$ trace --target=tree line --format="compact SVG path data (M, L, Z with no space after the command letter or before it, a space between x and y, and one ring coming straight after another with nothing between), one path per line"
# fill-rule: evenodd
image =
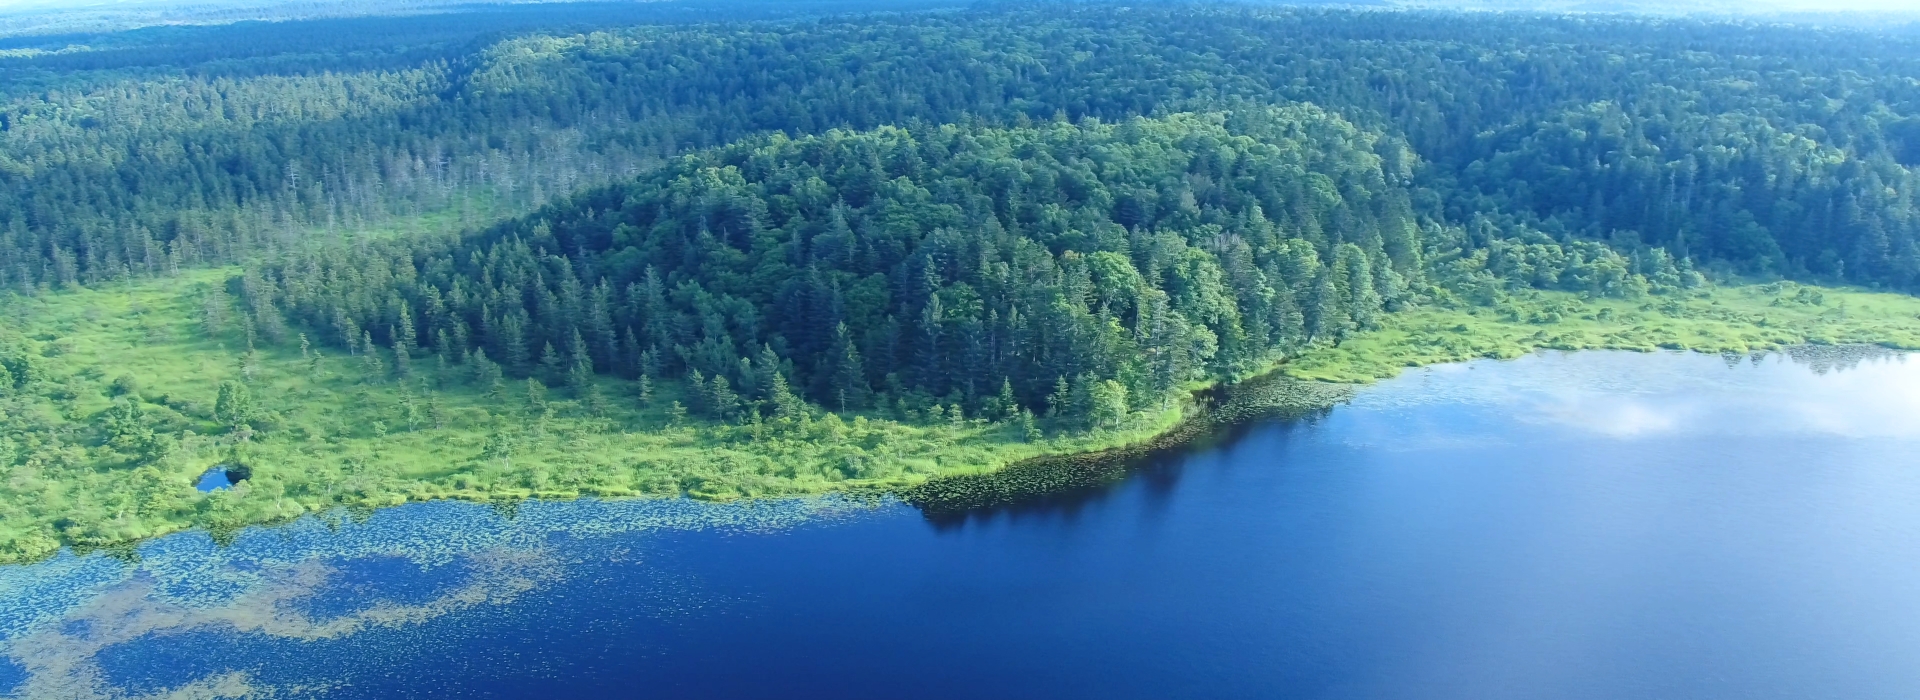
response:
M1564 247L1535 230L1469 232L1416 217L1404 161L1381 156L1406 147L1315 107L1296 106L1004 128L975 123L755 139L678 158L630 184L598 188L471 236L412 238L299 252L250 269L231 286L249 327L273 339L297 325L364 359L375 377L408 377L422 361L495 393L564 385L586 398L596 373L682 383L690 412L726 421L794 414L810 404L837 411L880 410L1030 420L1034 414L1086 428L1117 421L1135 409L1159 407L1192 381L1249 371L1312 342L1338 342L1405 304L1437 294L1429 269L1454 288L1470 288L1476 279L1631 298L1681 281L1681 268L1653 250L1639 266L1597 242Z
M27 293L285 251L327 231L460 229L531 209L584 187L626 180L681 153L775 132L795 137L836 129L978 120L997 126L1230 109L1242 104L1312 103L1401 142L1423 193L1414 199L1423 216L1462 223L1480 214L1553 236L1660 246L1674 257L1736 273L1823 279L1910 290L1920 281L1912 166L1920 162L1920 73L1913 36L1705 21L1323 10L1101 5L1030 8L987 6L963 12L622 28L480 41L433 33L433 55L400 52L374 61L345 37L336 53L305 43L298 55L243 56L171 72L161 67L78 69L9 94L0 121L0 287ZM86 52L9 61L74 61Z

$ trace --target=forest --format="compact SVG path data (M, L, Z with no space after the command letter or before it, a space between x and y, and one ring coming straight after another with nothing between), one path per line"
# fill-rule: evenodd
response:
M0 312L0 466L11 488L0 502L0 559L41 557L62 546L103 547L190 525L225 527L414 499L674 495L723 499L907 484L1149 439L1190 415L1190 391L1276 370L1301 380L1364 381L1408 366L1556 347L1684 348L1740 354L1805 341L1919 347L1920 35L1904 31L1582 16L1084 3L876 13L856 5L774 9L574 7L6 37L0 53ZM209 494L192 489L202 471L243 465L241 486Z

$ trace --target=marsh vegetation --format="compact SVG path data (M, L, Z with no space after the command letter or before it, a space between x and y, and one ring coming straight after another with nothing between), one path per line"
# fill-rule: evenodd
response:
M1609 18L1100 6L594 28L580 33L459 31L423 20L392 20L407 49L375 54L351 36L263 51L207 38L285 26L202 28L119 37L142 50L8 51L0 63L0 412L0 560L23 560L198 526L221 530L337 509L447 498L687 497L720 500L850 490L1000 492L993 471L1030 485L1100 478L1032 467L1065 456L1144 448L1208 420L1193 392L1274 372L1290 381L1361 383L1415 366L1556 348L1683 349L1738 353L1810 343L1920 348L1920 213L1920 113L1912 37L1894 33ZM195 481L219 466L233 487L199 492Z

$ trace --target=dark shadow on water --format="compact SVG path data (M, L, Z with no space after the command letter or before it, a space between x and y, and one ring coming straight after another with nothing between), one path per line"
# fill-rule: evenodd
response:
M1143 497L1145 512L1163 512L1173 501L1185 471L1191 468L1195 455L1226 449L1259 432L1274 432L1283 438L1298 429L1320 423L1333 409L1322 409L1237 421L1211 427L1174 444L1157 447L1141 454L1121 457L1096 467L1095 481L1080 480L1068 488L1014 496L984 505L954 509L919 506L922 516L938 532L954 532L974 524L1005 518L1016 521L1042 519L1072 522L1084 512L1111 499L1127 490L1137 488Z
M1129 486L1141 489L1150 511L1172 498L1191 456L1241 441L1254 431L1311 426L1352 395L1350 386L1295 381L1279 377L1263 377L1230 387L1217 387L1193 394L1196 416L1163 437L1143 446L1106 453L1045 458L1014 465L998 472L935 479L902 494L938 531L950 531L974 523L1005 517L1015 519L1050 517L1070 520ZM1757 365L1775 353L1820 375L1853 370L1865 362L1904 361L1904 353L1873 345L1806 345L1773 352L1726 354L1721 357L1730 369L1749 363Z

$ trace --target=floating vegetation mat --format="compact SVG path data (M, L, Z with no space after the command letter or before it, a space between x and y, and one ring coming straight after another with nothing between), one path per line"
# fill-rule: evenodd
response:
M1012 505L1057 494L1100 487L1121 480L1145 459L1218 434L1228 428L1269 417L1303 417L1325 411L1355 395L1356 385L1290 379L1275 373L1235 385L1196 393L1194 414L1173 429L1143 443L1105 451L1028 460L994 472L938 477L902 491L898 496L934 518L973 510Z
M0 697L36 698L237 697L300 696L325 690L325 686L273 687L245 670L218 670L163 687L131 689L117 685L101 660L123 644L168 639L190 640L204 634L241 635L280 643L336 640L369 630L406 628L461 611L505 605L564 579L584 548L555 544L645 531L722 529L761 532L869 511L888 503L882 499L833 496L714 504L677 500L527 502L501 507L453 501L422 503L359 514L340 512L277 526L244 529L223 545L201 531L163 537L116 554L61 555L40 563L0 567ZM353 590L348 604L332 600L348 562L399 560L436 583L425 590Z

